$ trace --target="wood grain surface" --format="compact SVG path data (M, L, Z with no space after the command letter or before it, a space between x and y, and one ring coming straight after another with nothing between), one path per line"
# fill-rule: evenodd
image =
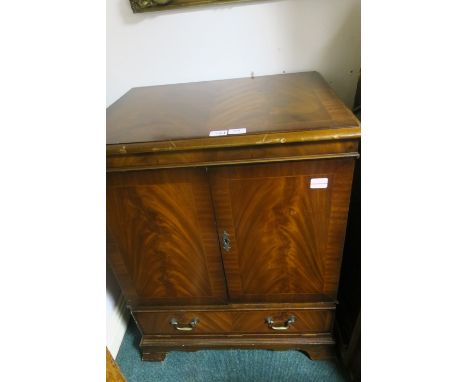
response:
M159 360L160 357L164 357L164 353L170 351L193 351L205 349L228 349L232 348L245 349L292 350L290 349L302 350L310 357L314 359L324 359L333 357L335 342L330 334L314 334L310 335L294 334L285 335L247 334L243 335L235 334L234 335L212 336L153 336L143 335L140 345L143 360Z
M107 216L108 258L143 337L140 344L143 360L163 360L167 351L231 348L300 349L316 359L333 355L334 342L332 331L354 163L359 154L360 124L317 72L291 74L132 89L107 110ZM267 316L281 327L292 314L298 319L284 331L275 331L268 325ZM213 137L208 136L211 130L247 129L245 133ZM310 188L310 178L328 178L328 187L319 189ZM175 329L173 318L181 328L192 327L191 320L198 319L191 332Z
M218 226L218 235L221 242L225 231L230 235L231 247L229 251L223 250L223 259L230 299L239 302L284 302L307 301L315 294L336 297L341 255L346 225L347 210L354 160L349 160L312 161L224 167L210 169L209 173ZM310 189L311 178L328 178L328 187L323 189Z
M208 167L233 164L265 163L303 160L328 159L348 157L353 158L358 157L358 139L350 139L296 143L263 144L254 146L212 148L182 151L175 150L171 151L157 151L149 153L131 153L124 155L107 155L107 172L168 168L189 167Z
M306 72L257 77L171 85L136 88L131 90L107 109L107 144L111 145L158 141L174 141L198 138L208 138L210 131L246 128L247 135L281 131L290 132L317 129L333 129L359 127L359 122L349 110L334 93L320 74L316 72ZM229 140L239 141L239 136L232 135L228 137L210 137L210 141Z
M273 334L302 333L324 333L331 332L334 314L334 310L326 309L304 310L285 309L281 310L230 310L226 311L220 310L205 311L141 312L135 312L134 316L144 335L158 334L187 335L226 334L233 333L262 333ZM292 316L297 319L287 330L275 331L268 326L266 319L270 316L278 326ZM172 318L185 325L197 318L198 324L190 331L178 331L171 323Z
M126 382L126 381L118 366L107 348L106 349L106 382Z
M133 173L116 173L108 174L107 187L107 220L109 229L118 243L122 267L117 267L118 278L130 278L130 282L124 282L123 286L131 284L140 302L146 301L152 303L208 303L225 301L225 286L221 260L206 173L203 169L180 169L168 171L163 170Z

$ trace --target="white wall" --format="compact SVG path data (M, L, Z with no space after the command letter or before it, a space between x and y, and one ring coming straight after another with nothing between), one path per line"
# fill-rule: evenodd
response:
M198 8L190 10L132 14L128 0L107 0L107 105L111 104L132 87L251 76L251 72L261 75L314 70L321 72L338 94L347 103L351 105L360 67L360 0L282 0Z
M111 269L107 265L106 272L106 345L113 357L116 358L124 335L125 333L129 317L129 313L125 306L125 302L122 295L119 287Z
M133 14L128 0L107 0L107 105L111 104L133 87L251 76L251 71L256 75L262 75L313 70L321 72L338 94L348 105L352 104L360 67L360 0L282 0L198 8L189 10L160 13ZM112 275L108 275L107 310L108 346L115 357L123 334L125 317L116 305L120 295Z

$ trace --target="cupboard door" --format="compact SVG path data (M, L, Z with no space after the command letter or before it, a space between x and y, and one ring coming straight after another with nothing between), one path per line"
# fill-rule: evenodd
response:
M343 243L345 235L349 198L354 164L354 159L335 159L265 164L243 165L209 169L211 189L216 213L216 217L230 299L237 302L297 302L329 300L336 298Z
M199 168L109 173L107 177L107 223L110 234L116 242L117 250L110 259L117 277L130 304L197 304L225 302L225 283L214 218L206 170Z

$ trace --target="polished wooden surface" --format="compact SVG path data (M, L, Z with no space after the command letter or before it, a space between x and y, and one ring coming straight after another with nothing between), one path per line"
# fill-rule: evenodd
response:
M233 334L235 335L203 336L192 337L186 336L143 336L140 345L143 360L158 361L164 358L166 352L173 351L196 351L202 349L256 349L279 350L289 350L294 349L304 351L311 359L326 359L335 357L334 348L334 340L330 334L290 335L243 335Z
M151 334L192 335L214 334L247 333L284 334L293 333L326 333L331 331L334 311L329 309L301 310L288 309L274 310L227 310L195 311L135 312L134 316L143 334ZM266 319L270 316L278 326L282 324L292 316L296 317L296 321L290 325L288 329L276 331L268 326ZM193 319L198 321L191 331L177 330L170 322L174 319L183 326L187 326Z
M280 310L285 308L297 310L312 310L335 309L337 301L335 300L328 300L324 299L316 302L298 303L289 303L285 305L284 303L240 303L230 302L227 304L203 305L198 305L192 304L188 306L183 305L163 306L152 306L140 305L136 307L132 307L132 312L169 312L178 311L182 312L197 311L213 311L218 310L227 311L250 310L260 311L271 310Z
M126 381L121 372L118 366L107 348L106 349L106 382L124 382Z
M204 166L209 167L232 164L263 163L293 161L301 160L330 159L347 157L354 158L358 157L358 141L354 139L333 141L298 143L240 147L219 148L213 149L165 152L159 152L139 154L117 155L108 155L107 160L107 172L183 167L199 167Z
M223 167L210 169L209 173L220 241L226 231L229 235L231 249L223 251L223 262L231 301L246 302L285 302L308 301L316 295L325 295L332 298L336 297L342 249L346 227L347 210L354 160L328 160ZM309 188L311 178L328 178L328 187L321 189Z
M215 137L174 140L123 144L108 144L106 150L108 156L123 156L139 154L157 154L170 152L175 154L212 149L225 149L251 147L260 148L268 148L269 146L294 144L298 143L339 142L345 140L357 140L360 136L360 127L348 127L346 128L338 128L318 130L303 130L291 132L268 132L260 134L247 134L231 135Z
M125 283L134 286L132 291L139 302L164 303L205 303L225 301L225 287L224 278L206 172L202 169L180 169L168 171L108 174L107 183L107 218L109 230L116 240L120 249L122 268L117 268L118 278L131 279Z
M354 161L358 154L360 131L359 122L337 97L319 74L311 72L233 80L163 86L133 89L108 109L107 140L107 210L108 258L143 337L140 345L143 360L162 361L167 351L230 348L299 349L316 358L328 357L333 354L334 341L332 331ZM208 137L209 131L245 128L246 134ZM271 316L276 326L284 326L291 314L298 319L286 330L277 332L268 325L267 318ZM328 178L328 188L314 189L309 188L311 178ZM190 331L177 331L173 322L183 328L194 328ZM225 230L229 237L229 250L224 243Z
M288 132L359 127L359 122L334 93L318 72L305 72L258 77L160 86L137 88L131 90L107 109L107 145L162 141L192 140L188 146L195 144L194 138L207 138L213 142L224 141L227 146L231 140L239 143L246 135L208 138L210 131L245 128L248 134L260 135L260 140L264 139L264 134L272 132Z

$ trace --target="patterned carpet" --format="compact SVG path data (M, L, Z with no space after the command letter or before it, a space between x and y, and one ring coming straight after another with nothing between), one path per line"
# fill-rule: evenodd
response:
M298 351L237 350L226 350L187 352L170 352L164 362L141 362L138 346L140 336L134 323L131 319L129 326L125 335L116 360L128 382L242 382L246 381L265 382L278 382L282 381L293 382L306 382L336 381L345 382L344 373L336 361L312 361L305 355Z

